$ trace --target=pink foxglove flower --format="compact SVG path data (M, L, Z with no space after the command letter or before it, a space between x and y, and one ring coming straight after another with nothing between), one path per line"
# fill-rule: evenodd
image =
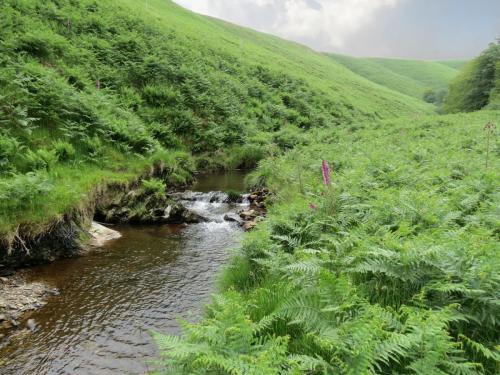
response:
M325 186L331 186L331 182L330 171L329 166L326 160L323 160L322 163L322 169L323 181Z

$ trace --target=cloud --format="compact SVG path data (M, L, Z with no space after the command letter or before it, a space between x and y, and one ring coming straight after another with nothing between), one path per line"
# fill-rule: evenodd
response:
M197 12L228 20L235 23L244 25L310 45L314 48L321 50L331 50L343 47L350 36L375 20L378 12L384 9L393 7L406 0L176 0L180 5Z

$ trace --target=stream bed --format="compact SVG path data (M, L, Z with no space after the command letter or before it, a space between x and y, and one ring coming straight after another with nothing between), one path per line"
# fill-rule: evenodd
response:
M25 271L29 281L39 281L59 290L59 295L49 297L47 304L39 310L28 314L25 318L35 319L36 331L14 335L6 345L0 349L0 374L35 374L39 375L52 374L144 374L151 368L157 352L149 334L151 330L174 334L179 332L178 317L192 321L199 318L204 304L215 290L215 282L220 270L230 255L229 249L235 246L241 236L241 230L236 223L223 221L224 214L240 210L245 204L222 204L219 191L235 190L242 191L244 174L236 171L218 175L201 176L192 190L200 192L190 204L192 209L209 218L209 222L187 225L136 226L122 225L109 226L122 233L122 237L108 243L104 248L85 257L62 260L49 264L35 267Z

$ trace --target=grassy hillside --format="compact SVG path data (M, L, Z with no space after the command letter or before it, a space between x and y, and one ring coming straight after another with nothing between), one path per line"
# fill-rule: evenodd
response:
M500 123L500 112L483 112L466 115L434 116L341 126L334 133L321 131L311 136L309 145L299 147L280 157L263 161L250 179L251 183L264 184L276 193L268 218L249 236L221 279L222 292L214 297L205 319L197 324L185 324L183 339L156 335L164 356L162 374L350 374L498 374L500 260L498 256L500 195L498 190L500 155L499 139L490 144L488 168L486 164L488 150L483 127L486 122ZM322 178L322 158L330 165L331 185Z
M461 70L468 62L468 60L442 60L438 61L435 61L441 64L445 65L457 70Z
M425 91L431 89L435 90L446 89L451 80L458 74L458 68L462 65L462 61L426 61L380 58L359 58L334 54L329 55L337 62L342 64L355 73L383 86L412 97L422 99Z
M221 167L251 166L264 156L279 153L302 142L304 131L315 128L328 128L365 119L375 119L429 112L429 107L411 98L403 98L356 75L330 59L297 44L188 12L167 0L134 1L7 0L0 3L0 123L0 234L11 242L20 230L35 235L54 219L81 203L88 192L96 185L131 181L154 162L166 165L167 180L173 184L186 183L192 170L192 154L200 167Z

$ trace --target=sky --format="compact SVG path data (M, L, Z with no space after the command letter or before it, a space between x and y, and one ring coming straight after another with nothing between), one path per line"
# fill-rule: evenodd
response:
M370 56L427 59L461 59L474 57L500 36L500 0L173 0L179 4L194 11L302 43L318 51L339 53L357 56Z

